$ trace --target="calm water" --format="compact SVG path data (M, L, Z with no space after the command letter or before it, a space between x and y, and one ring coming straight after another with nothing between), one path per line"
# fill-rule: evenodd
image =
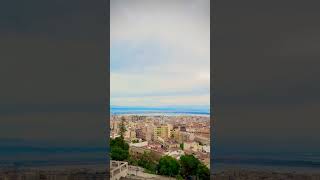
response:
M184 115L189 116L209 116L210 114L210 109L207 107L116 107L112 106L110 110L112 115L129 115L133 114L138 115L157 115L176 116Z

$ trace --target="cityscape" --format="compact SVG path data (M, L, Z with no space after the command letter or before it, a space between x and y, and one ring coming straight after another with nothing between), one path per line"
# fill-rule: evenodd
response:
M110 104L111 108L110 125L110 180L129 179L192 179L205 180L210 179L210 153L211 143L210 130L212 123L210 110L210 1L157 1L135 0L110 0Z
M173 158L178 161L182 156L189 155L194 157L200 161L199 164L202 164L206 166L207 174L203 174L204 178L209 178L210 174L209 172L210 164L210 116L168 116L129 115L112 115L110 122L110 139L121 138L122 135L124 140L129 146L129 154L127 158L120 158L116 155L112 154L112 148L111 151L111 159L115 159L127 161L132 165L139 165L135 160L139 159L147 154L150 155L152 161L161 161L162 158L168 156ZM145 166L150 173L157 174L158 167L154 168ZM141 177L151 176L145 174ZM125 131L122 131L123 127L125 127ZM171 168L168 166L163 165L167 168ZM177 173L171 175L178 175L178 170ZM159 173L169 175L165 173Z
M246 1L176 0L126 0L92 1L84 0L22 1L9 0L1 2L0 38L1 54L0 133L0 180L298 180L320 180L320 123L319 119L320 105L320 37L319 8L314 1L271 0L265 1L250 0Z

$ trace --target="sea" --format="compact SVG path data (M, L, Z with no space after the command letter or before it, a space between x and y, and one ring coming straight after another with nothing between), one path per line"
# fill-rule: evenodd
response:
M159 116L206 116L210 116L210 107L204 106L185 106L165 107L135 107L115 106L111 106L110 111L112 115L138 115Z

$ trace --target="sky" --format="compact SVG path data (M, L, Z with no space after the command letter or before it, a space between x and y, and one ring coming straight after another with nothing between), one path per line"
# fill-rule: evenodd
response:
M154 1L140 0L111 0L110 5L110 80L111 106L179 106L183 105L194 106L206 106L210 105L210 0L200 0L196 1L192 0L181 1L175 0Z

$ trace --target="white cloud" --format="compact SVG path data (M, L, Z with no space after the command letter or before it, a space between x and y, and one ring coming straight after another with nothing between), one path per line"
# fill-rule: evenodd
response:
M121 106L157 106L155 107L160 106L166 105L165 106L188 105L199 106L205 105L209 105L210 103L210 96L209 94L205 94L203 95L199 95L195 96L191 95L185 96L173 96L175 97L169 96L157 96L137 97L117 97L112 100L111 104L121 104Z
M150 53L140 54L139 61L140 66L129 66L135 63L134 58L121 59L121 61L126 61L128 65L121 68L125 69L120 72L111 70L111 96L113 101L120 105L124 104L130 101L140 104L146 103L141 94L158 94L177 92L189 92L207 89L207 94L209 94L210 78L210 13L209 0L187 0L183 1L175 0L152 1L138 0L111 0L111 47L118 43L129 43L132 48L137 48L146 42L153 42L168 50L169 50L164 59L159 59L153 56ZM169 103L186 103L193 104L200 103L200 98L195 98L194 94L189 96L175 94L170 101L157 98L153 98L154 104ZM120 98L121 95L125 96L128 94L137 94L137 97L131 99L125 98ZM208 101L201 100L201 102L208 104ZM139 68L135 72L133 68ZM204 99L204 95L198 95ZM111 63L118 63L112 61L111 59ZM117 97L117 101L113 99Z
M149 94L153 92L184 92L193 91L196 89L209 89L208 83L210 83L209 79L203 79L202 75L198 76L192 76L188 75L177 77L171 77L167 75L162 76L160 75L153 75L147 76L143 74L132 74L134 75L126 74L118 74L112 73L110 81L111 85L111 94Z

